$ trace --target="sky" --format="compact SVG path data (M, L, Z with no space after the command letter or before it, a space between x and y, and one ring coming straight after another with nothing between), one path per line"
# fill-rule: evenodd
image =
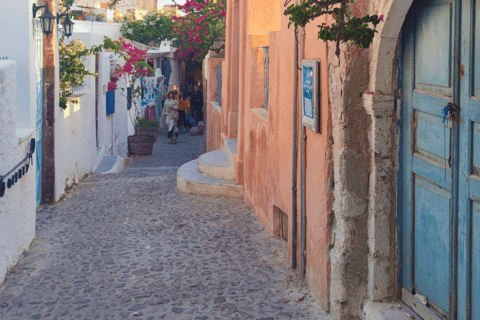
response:
M158 0L159 7L163 6L164 5L170 5L174 4L173 1L169 0ZM187 0L176 0L177 3L181 5L185 4L185 1Z

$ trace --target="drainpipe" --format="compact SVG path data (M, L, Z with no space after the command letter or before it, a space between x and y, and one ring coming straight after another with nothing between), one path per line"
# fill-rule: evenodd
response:
M297 124L298 120L297 113L297 97L298 75L298 71L297 67L298 61L298 47L296 35L297 29L295 26L294 31L294 57L293 66L294 70L293 83L293 131L292 168L292 212L291 235L291 265L294 270L296 267L297 236L297 147ZM295 0L293 4L297 4L297 0Z
M301 163L301 174L300 199L301 203L300 212L300 251L301 256L300 265L300 273L302 277L304 277L306 268L306 259L305 255L306 249L306 129L302 122L301 127L302 132L300 149ZM304 38L303 34L304 28L300 28L300 62L304 57Z

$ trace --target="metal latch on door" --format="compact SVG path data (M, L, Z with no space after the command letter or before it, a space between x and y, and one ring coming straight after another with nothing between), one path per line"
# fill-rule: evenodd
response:
M442 119L442 123L446 125L444 126L447 127L446 121L450 114L450 120L451 118L452 122L457 122L458 120L458 115L460 108L460 107L451 102L449 102L442 110L442 115L443 115ZM451 150L449 150L448 164L451 169L452 166L452 161Z
M447 118L448 118L449 114L452 121L454 121L454 122L458 120L458 113L460 109L460 107L451 102L450 102L443 108L442 113L443 117L442 119L442 123L445 123Z

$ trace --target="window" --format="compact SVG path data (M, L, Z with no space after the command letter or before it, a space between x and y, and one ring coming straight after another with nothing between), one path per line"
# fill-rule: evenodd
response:
M222 86L222 67L219 63L219 65L217 65L217 98L216 100L219 105L221 105Z
M264 56L263 60L264 68L264 102L262 106L264 109L268 110L268 106L269 82L269 47L267 46L261 46L260 49L263 52Z

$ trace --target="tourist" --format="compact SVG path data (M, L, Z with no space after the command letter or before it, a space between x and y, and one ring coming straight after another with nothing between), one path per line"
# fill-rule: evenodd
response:
M172 144L175 144L178 137L178 128L176 128L176 121L177 123L179 113L178 112L179 105L177 100L176 100L172 91L168 92L168 99L164 103L163 113L164 119L168 127L168 133L167 137L170 139Z
M203 116L202 112L203 106L203 92L199 90L198 86L196 84L194 87L194 91L192 94L190 104L191 102L192 109L191 107L193 117L197 123L203 120Z

